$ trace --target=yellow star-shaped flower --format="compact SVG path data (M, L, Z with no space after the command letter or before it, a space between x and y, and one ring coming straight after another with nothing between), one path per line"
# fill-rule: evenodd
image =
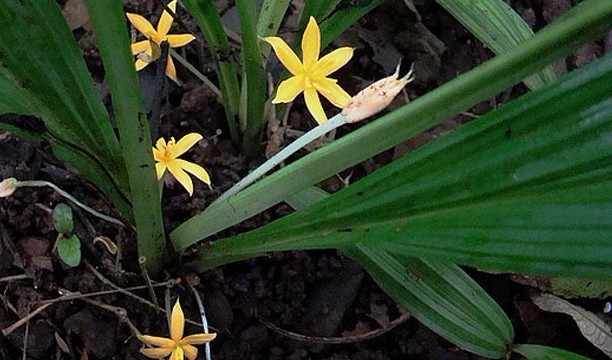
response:
M164 138L160 138L153 149L154 158L157 162L155 165L158 179L162 179L167 169L188 192L190 196L193 194L193 183L187 172L193 175L210 186L210 178L205 169L198 165L178 158L181 155L187 151L203 138L201 134L191 133L181 138L177 143L173 136L167 144Z
M171 354L170 360L184 360L185 356L189 360L195 360L199 351L194 345L202 344L212 341L217 335L213 333L200 333L187 336L183 338L185 318L178 299L171 311L170 330L170 338L166 338L146 335L138 336L141 341L149 345L156 346L153 348L143 348L140 350L142 354L150 358L156 359L163 358Z
M343 108L351 98L337 83L336 79L326 77L336 71L347 63L353 55L353 47L343 47L335 50L319 59L321 41L320 30L314 18L311 16L302 39L301 45L303 56L303 63L286 43L280 37L267 37L263 39L270 44L281 63L291 72L293 76L281 82L277 89L277 93L272 103L285 103L293 101L303 90L306 104L308 109L319 124L324 123L327 119L318 95L318 91L336 107Z
M164 10L158 22L156 30L150 22L140 15L131 13L126 13L129 20L132 25L148 39L131 44L131 48L133 55L139 56L135 63L136 70L139 71L160 57L160 52L159 48L163 42L167 41L170 47L174 48L184 46L196 38L190 34L168 34L172 24L173 20L172 16L165 10ZM176 70L171 56L168 56L166 68L166 75L178 84L179 82L176 74ZM168 7L175 13L177 0L168 3Z

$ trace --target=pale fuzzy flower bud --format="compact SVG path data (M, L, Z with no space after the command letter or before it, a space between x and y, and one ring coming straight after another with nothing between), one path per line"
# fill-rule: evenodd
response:
M404 77L398 79L401 62L397 67L395 73L372 84L361 91L351 99L343 109L342 113L347 123L352 123L357 122L376 114L386 108L397 95L406 85L414 80L412 68Z
M6 179L1 182L0 183L0 198L7 197L13 194L14 192L18 187L18 183L20 183L16 179L11 177Z

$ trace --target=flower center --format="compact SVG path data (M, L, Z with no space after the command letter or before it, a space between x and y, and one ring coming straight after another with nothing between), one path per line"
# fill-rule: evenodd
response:
M307 74L305 74L304 79L304 88L308 88L309 89L314 87L314 85L311 80L310 76Z

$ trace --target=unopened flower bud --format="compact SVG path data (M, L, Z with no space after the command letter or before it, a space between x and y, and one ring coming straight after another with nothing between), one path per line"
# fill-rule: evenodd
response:
M404 77L398 79L401 62L397 67L395 73L372 84L361 91L351 99L343 109L342 114L347 123L352 123L357 122L376 114L386 108L397 95L406 85L414 80L412 68Z
M11 178L4 179L0 184L0 198L5 197L7 197L13 194L14 192L18 187L18 183L20 183L16 179L11 177Z

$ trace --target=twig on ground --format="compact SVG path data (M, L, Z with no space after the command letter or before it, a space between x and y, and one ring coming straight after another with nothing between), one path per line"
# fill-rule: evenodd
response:
M45 300L40 303L52 303L62 301L72 300L85 298L106 295L115 294L123 291L117 290L109 290L93 292L89 293L73 292L63 289L60 289L59 292L65 296L60 297L60 298ZM151 285L154 287L173 286L179 281L175 279L170 280L165 282ZM141 290L145 289L149 286L145 285L142 285L121 289L126 291Z
M145 281L151 298L155 307L156 314L159 314L160 310L159 304L152 285L151 280L149 276L145 266L146 262L146 257L142 256L140 256L138 260L142 275Z
M29 325L30 323L29 320L26 324L24 338L23 343L22 360L26 360L27 358L27 354L29 335ZM29 308L28 306L28 310L29 312Z
M81 300L88 303L106 310L115 313L119 317L120 321L128 325L133 334L137 336L137 337L142 335L136 327L131 321L127 315L127 311L124 308L110 305L91 299L85 298Z
M388 325L388 326L368 332L362 334L344 337L313 337L285 330L273 324L260 319L259 320L263 325L272 330L292 339L304 342L328 344L344 344L357 342L372 339L382 335L408 320L412 315L409 313L404 313Z
M15 330L23 325L29 321L29 320L43 311L51 305L51 303L47 303L40 306L35 310L29 313L25 316L6 328L2 330L2 334L6 337L7 336Z
M8 276L0 278L0 283L3 282L8 282L18 280L28 279L32 279L32 277L26 274L18 274L20 275L16 275Z
M147 300L131 292L126 290L115 284L111 281L105 277L93 266L86 260L84 260L84 263L89 270L101 281L105 284L115 289L119 292L135 299L136 299L142 303L146 304L152 307L155 307L155 305Z

